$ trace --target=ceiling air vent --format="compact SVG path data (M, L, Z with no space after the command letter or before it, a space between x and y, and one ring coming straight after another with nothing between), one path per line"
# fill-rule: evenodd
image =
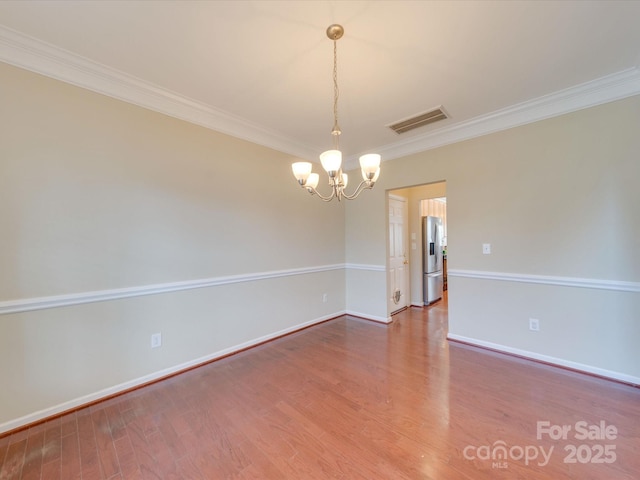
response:
M449 118L441 106L434 109L405 120L396 123L389 126L392 130L399 134L442 120Z

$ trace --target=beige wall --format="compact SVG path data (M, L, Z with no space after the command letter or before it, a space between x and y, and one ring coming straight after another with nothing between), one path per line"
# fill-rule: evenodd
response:
M0 432L196 362L346 311L386 321L387 191L446 180L449 228L450 334L456 338L628 379L640 379L640 307L639 194L640 96L384 163L380 183L353 202L328 205L303 193L291 177L289 156L5 65L0 64L0 217L3 221L0 254L0 380L8 392L0 396ZM29 311L22 307L69 297L73 303L85 293L120 292L212 278L210 287L153 294ZM151 333L163 332L163 347L150 349ZM541 332L528 331L528 317L540 318ZM569 277L580 277L588 288L566 285ZM491 242L493 255L482 255L480 245Z
M386 257L385 190L446 180L447 193L450 332L453 337L634 381L640 379L640 352L636 347L640 338L640 251L636 245L640 234L640 216L636 213L640 201L638 153L640 149L640 96L626 99L384 163L378 187L346 207L346 256L350 261L383 264ZM528 331L528 318L540 319L541 332ZM492 243L492 255L482 255L481 243ZM579 278L583 287L569 286L573 277ZM385 315L379 308L372 305L372 314ZM493 272L499 281L481 277ZM357 302L348 290L347 302Z
M0 309L16 304L30 308L38 302L70 297L72 304L84 292L128 292L135 288L223 278L222 285L198 289L0 315L0 382L6 390L0 397L0 431L157 374L345 311L344 212L342 205L324 204L300 190L290 172L290 156L0 63L0 217L3 223L0 256ZM162 331L163 347L150 349L150 334ZM245 277L267 272L267 279L248 281Z

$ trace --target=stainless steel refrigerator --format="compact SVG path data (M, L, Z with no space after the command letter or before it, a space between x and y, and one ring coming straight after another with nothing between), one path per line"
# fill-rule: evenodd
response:
M423 294L424 304L428 305L442 298L443 290L443 269L442 236L443 232L442 221L440 217L427 216L422 218L423 258L423 271L424 275L423 284Z

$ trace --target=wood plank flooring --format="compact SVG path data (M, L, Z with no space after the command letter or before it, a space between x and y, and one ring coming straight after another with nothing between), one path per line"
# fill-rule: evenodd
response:
M381 479L389 480L440 479L638 479L640 475L640 389L446 341L447 313L445 301L428 308L411 308L397 315L389 326L348 317L341 317L107 401L0 439L0 479L86 480L109 479ZM608 439L579 439L583 424L593 437L608 429ZM571 428L565 439L549 437L566 425ZM549 422L538 440L538 421Z

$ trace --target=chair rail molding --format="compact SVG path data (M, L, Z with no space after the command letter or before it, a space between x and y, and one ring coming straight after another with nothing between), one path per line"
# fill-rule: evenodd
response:
M89 303L121 299L140 296L166 293L192 289L212 287L239 283L266 280L276 278L317 273L335 270L341 270L345 268L345 264L332 264L319 266L289 269L209 278L160 284L139 286L116 289L75 293L71 294L4 301L0 302L0 315L5 314L16 313Z
M527 283L573 287L630 292L640 292L640 282L636 282L570 277L538 275L515 273L491 272L470 270L452 269L448 269L448 276L453 277L459 277L480 279Z

